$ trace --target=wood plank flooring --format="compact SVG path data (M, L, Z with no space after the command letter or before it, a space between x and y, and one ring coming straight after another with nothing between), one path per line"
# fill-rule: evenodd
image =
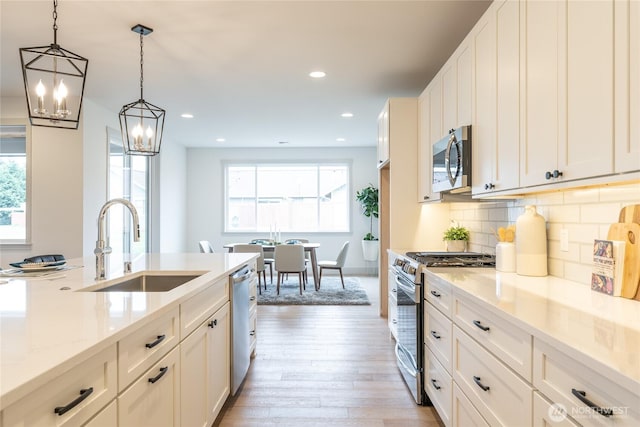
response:
M395 363L393 347L386 324L386 319L379 317L377 310L377 278L360 277L360 281L367 290L372 306L258 306L258 351L242 387L237 395L229 399L214 426L224 427L283 426L310 427L314 426L369 427L397 427L442 426L434 408L417 406L402 380Z

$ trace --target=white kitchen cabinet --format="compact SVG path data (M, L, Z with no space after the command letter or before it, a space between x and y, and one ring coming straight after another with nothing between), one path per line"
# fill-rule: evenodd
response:
M379 168L385 166L389 162L390 152L389 142L390 138L390 127L389 123L390 117L390 107L388 100L378 117L378 135L377 152L378 166Z
M114 344L42 386L34 392L21 399L4 409L2 413L2 423L4 427L53 426L67 427L83 425L117 396L117 376L116 345Z
M249 291L249 299L250 297L249 306L249 313L250 319L249 323L250 327L250 351L251 357L255 357L257 349L257 330L258 324L257 317L257 286L250 286Z
M512 371L498 359L482 347L458 327L454 325L454 356L453 377L455 382L482 416L493 426L530 426L532 421L532 387Z
M93 418L87 423L82 427L113 427L118 425L117 410L117 400L113 400L107 407L102 410Z
M180 344L181 370L181 421L183 426L204 427L212 425L230 392L230 339L229 302L212 315Z
M229 277L222 277L213 283L208 287L186 301L180 304L180 339L184 339L194 330L200 325L214 312L225 304L230 298L229 281Z
M171 427L180 425L180 349L176 347L148 370L118 397L118 427Z
M522 92L520 186L531 186L562 180L574 180L605 175L613 173L614 113L613 105L614 95L613 79L614 61L614 0L601 1L527 1L521 14L521 48Z
M150 322L120 340L118 346L118 390L122 391L153 364L179 343L179 309L176 307L160 317Z
M419 117L418 140L418 167L417 171L418 179L418 187L417 200L419 203L423 202L440 201L440 192L432 192L432 159L433 153L432 146L433 144L431 130L431 107L432 87L430 84L423 92L418 99L418 113Z
M454 383L453 387L452 406L452 425L455 427L489 427L489 425L456 384Z
M619 0L614 3L615 17L615 100L615 172L620 173L636 171L640 170L640 2L633 0Z
M398 336L397 305L397 285L395 281L395 275L393 271L393 267L389 265L388 274L389 291L388 294L388 312L387 321L391 336L397 341Z
M542 395L535 390L533 400L533 427L545 427L549 426L562 427L577 427L579 426L567 413L562 406L550 402Z
M453 384L452 378L450 374L442 365L434 354L425 345L425 365L424 370L425 374L424 383L425 390L444 425L448 427L452 424L451 415L452 406Z
M452 321L429 303L426 303L424 309L424 318L425 322L424 329L424 343L437 357L439 361L447 372L451 374L452 360L452 341L453 336L452 327Z
M474 94L474 118L472 130L472 145L473 165L472 194L477 195L516 188L519 184L519 48L519 11L521 3L517 0L502 0L493 4L480 20L473 32Z
M533 384L546 398L555 403L561 404L576 421L585 426L640 426L640 409L638 405L638 390L630 390L599 373L596 367L586 365L564 353L542 340L534 339L534 345ZM593 408L602 408L602 413Z

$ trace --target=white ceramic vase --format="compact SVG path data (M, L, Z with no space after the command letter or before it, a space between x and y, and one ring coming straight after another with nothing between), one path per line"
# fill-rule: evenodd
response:
M466 252L466 241L464 240L447 240L446 243L446 247L448 252Z
M378 259L379 249L379 241L375 240L362 240L363 257L365 261L375 261Z

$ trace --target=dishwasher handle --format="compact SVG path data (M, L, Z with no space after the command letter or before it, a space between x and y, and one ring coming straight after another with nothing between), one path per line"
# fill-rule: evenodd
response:
M245 266L245 267L233 274L231 277L234 284L241 283L249 279L252 275L252 271Z

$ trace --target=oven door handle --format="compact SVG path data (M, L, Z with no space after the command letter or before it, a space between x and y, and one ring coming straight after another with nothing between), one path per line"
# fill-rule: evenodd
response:
M396 359L409 374L413 377L417 377L418 373L417 369L415 367L415 361L412 356L405 348L401 347L399 343L396 343L395 349ZM411 366L408 366L405 360L408 360L411 364Z
M409 296L412 301L419 303L419 293L415 284L410 285L404 282L400 277L401 276L396 275L395 280L397 287L397 291L401 291L408 296Z

